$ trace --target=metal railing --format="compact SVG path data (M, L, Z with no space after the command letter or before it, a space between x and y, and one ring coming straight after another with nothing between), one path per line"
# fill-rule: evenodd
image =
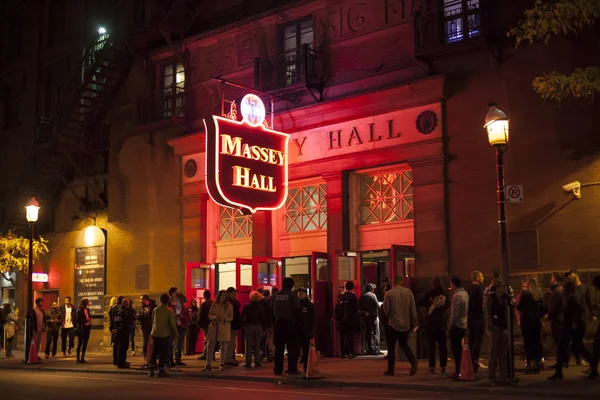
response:
M415 50L417 53L435 49L446 44L464 41L482 36L485 28L484 23L483 13L485 9L485 0L447 0L444 2L434 2L438 5L432 9L425 12L419 12L415 13L414 21L415 35Z
M175 118L182 119L186 118L188 114L187 105L187 94L185 88L185 82L180 82L164 88L146 97L138 98L137 103L137 125L143 125Z
M322 79L322 58L320 52L313 49L308 45L303 45L301 48L285 52L271 58L259 58L255 59L255 87L260 90L275 90L280 89L298 84L306 84L317 81Z

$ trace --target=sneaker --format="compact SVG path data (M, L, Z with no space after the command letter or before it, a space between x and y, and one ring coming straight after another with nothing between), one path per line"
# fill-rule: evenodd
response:
M418 368L418 362L415 361L411 366L410 372L410 376L414 376L417 372Z
M132 357L136 355L135 351L131 351L130 356L132 356Z

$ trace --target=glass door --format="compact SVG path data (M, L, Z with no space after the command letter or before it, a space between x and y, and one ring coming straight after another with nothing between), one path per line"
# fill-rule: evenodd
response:
M393 277L397 275L402 275L406 277L415 277L415 253L414 246L398 245L391 245L391 262L392 276L390 282L393 282Z
M195 299L199 306L204 296L204 291L209 290L214 291L212 284L214 281L214 268L209 264L203 263L186 262L186 289L185 293L188 300Z
M282 264L280 259L276 259L264 257L253 257L252 262L252 287L255 289L262 287L271 291L274 286L281 289L282 281L281 264Z
M334 356L336 339L335 330L335 324L333 312L336 298L333 294L333 289L331 269L331 263L329 262L327 253L321 252L313 252L311 259L311 295L315 308L315 343L318 350L323 356Z
M358 252L344 251L336 251L336 267L334 283L336 290L336 296L344 292L345 290L345 283L348 281L353 281L355 286L355 292L357 296L360 296L361 289L360 286L360 271L359 264L360 258Z

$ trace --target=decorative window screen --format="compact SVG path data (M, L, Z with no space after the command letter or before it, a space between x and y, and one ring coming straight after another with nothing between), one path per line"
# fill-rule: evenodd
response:
M246 238L250 238L252 235L253 224L251 215L243 215L239 210L220 206L219 209L219 240L229 240Z
M361 201L359 210L362 225L391 222L395 221L412 220L414 217L413 190L412 183L413 185L412 171L403 171L405 172L390 173L374 175L360 175L360 187Z
M285 232L290 233L319 230L327 228L327 211L326 188L325 184L317 184L295 188L290 188L285 207Z

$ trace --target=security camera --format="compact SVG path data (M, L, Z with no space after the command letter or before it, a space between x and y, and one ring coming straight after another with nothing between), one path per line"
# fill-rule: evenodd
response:
M581 184L579 181L575 181L567 184L562 187L563 191L567 194L572 193L575 198L577 199L581 198L581 191L580 193L581 188Z

